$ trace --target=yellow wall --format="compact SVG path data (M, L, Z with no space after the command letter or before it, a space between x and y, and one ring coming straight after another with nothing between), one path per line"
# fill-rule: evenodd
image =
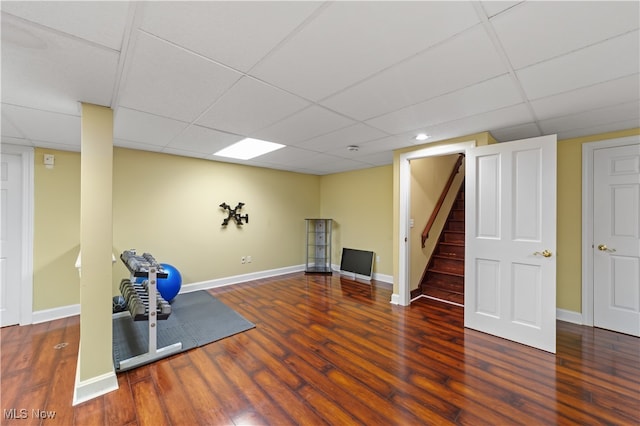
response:
M391 247L392 231L391 225L393 214L391 201L393 196L392 177L392 165L329 175L321 177L321 217L334 219L333 227L332 263L339 265L343 247L372 251L381 259L374 263L374 273L391 276L393 263Z
M557 267L557 307L563 309L577 312L581 312L582 285L582 263L581 259L582 247L582 144L589 142L626 137L640 134L640 129L632 129L625 131L614 132L558 141L557 202L557 250L558 254Z
M317 216L320 211L320 178L315 176L170 155L116 148L114 174L114 251L118 254L127 249L136 248L139 254L147 250L160 262L172 264L180 271L185 285L214 279L303 264L305 241L305 218ZM220 226L229 213L218 206L224 202L234 207L240 202L246 203L240 213L249 215L249 223L238 227L233 220L225 227ZM127 269L119 261L115 277L127 276ZM252 263L241 264L242 256L252 256Z
M34 214L33 311L79 303L80 286L78 273L74 266L80 246L80 157L79 153L36 148L34 155ZM55 155L55 166L48 170L43 164L44 153Z
M184 285L220 278L304 264L305 218L320 215L320 176L307 175L121 148L114 148L113 213L113 252L117 258L123 250L132 248L152 253L158 261L173 264L182 272ZM35 164L34 307L36 311L79 303L79 278L74 266L79 247L80 180L80 153L36 149ZM249 223L238 229L233 222L225 228L220 225L227 215L219 206L223 201L235 207L238 202L246 203L242 212L249 214ZM119 280L129 275L119 259L113 270L112 294L118 294ZM53 170L42 167L43 153L54 153L57 162ZM241 264L240 257L251 255L253 262Z
M410 218L414 219L414 227L410 230L409 237L411 241L410 248L410 290L417 289L428 262L434 250L447 217L464 177L464 165L462 165L452 184L451 188L435 221L423 248L421 239L422 233L448 180L459 155L455 154L452 155L428 157L411 161Z

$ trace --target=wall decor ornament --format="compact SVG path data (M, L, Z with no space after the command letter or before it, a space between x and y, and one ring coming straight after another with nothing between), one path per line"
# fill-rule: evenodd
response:
M239 202L236 207L232 209L230 205L226 204L226 202L224 202L219 205L223 210L228 210L228 216L223 221L221 226L227 226L230 220L233 219L238 227L243 225L243 219L245 224L248 223L248 214L242 215L239 212L246 203Z

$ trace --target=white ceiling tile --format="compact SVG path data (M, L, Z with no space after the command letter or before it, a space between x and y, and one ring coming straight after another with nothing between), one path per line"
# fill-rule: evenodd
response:
M11 121L4 112L1 115L1 123L0 128L2 137L24 138L24 133L19 130ZM1 107L4 108L4 105Z
M141 27L148 32L239 70L247 71L317 9L321 3L308 1L298 2L234 1L197 1L195 2L146 2Z
M640 102L636 101L605 108L598 109L562 117L553 118L540 121L541 127L545 134L559 133L577 129L597 126L624 121L635 120L637 125L636 127L640 127Z
M629 76L586 87L536 100L531 102L537 118L542 120L558 116L563 116L578 112L590 110L605 106L609 106L629 102L640 99L640 73Z
M325 100L322 104L340 112L360 120L364 120L390 112L491 78L507 72L483 27L479 25L453 38L378 74Z
M526 123L520 125L507 127L491 130L491 133L494 138L500 142L512 141L535 137L542 136L542 134L535 123Z
M292 92L313 100L319 100L337 91L474 25L478 20L473 6L466 2L333 2L322 13L252 70L251 74Z
M30 140L22 138L12 137L5 136L3 135L1 140L2 144L9 144L25 146L33 147L34 146L32 142Z
M201 153L206 154L212 154L229 145L244 138L241 136L221 132L201 126L192 125L169 143L167 149L175 149Z
M495 17L491 22L513 67L517 69L567 53L640 28L640 3L636 1L569 1L559 2L533 1L523 3Z
M629 129L637 129L640 125L640 120L636 119L631 120L616 122L595 126L560 132L558 134L558 140L562 140L610 132Z
M238 134L249 134L264 128L310 105L307 101L249 77L243 77L213 105L196 123L209 127Z
M361 123L354 125L296 144L299 147L319 152L326 152L338 148L344 151L348 145L356 145L377 139L387 136L384 132Z
M377 166L389 165L393 163L393 152L387 151L383 152L379 152L367 155L366 153L359 158L359 162L360 161Z
M382 138L361 144L360 147L364 153L378 153L386 151L391 151L409 146L415 144L414 134L407 134L409 133Z
M38 141L76 146L80 146L80 128L81 124L79 116L63 114L9 105L2 105L2 115L6 114L8 119L29 139L33 141Z
M481 3L483 8L488 16L491 17L496 15L522 2L519 1L482 1Z
M2 102L71 114L79 114L78 102L86 102L101 105L110 105L115 82L118 62L118 53L109 49L85 43L77 39L59 34L34 25L27 24L15 18L2 14L2 23L1 51L2 59Z
M330 157L326 161L320 162L313 167L317 175L323 175L346 172L364 169L373 167L371 164L360 161L329 156Z
M210 159L211 154L207 154L199 152L195 152L187 150L178 149L166 147L161 150L161 153L185 157L194 158L206 159Z
M165 146L177 135L189 125L187 123L121 107L117 109L114 118L114 138L121 139L159 146Z
M257 160L263 163L276 164L282 164L295 163L296 165L313 163L320 154L316 152L295 147L288 146L283 148L263 155L256 159Z
M527 106L523 103L517 105L495 110L434 126L429 130L433 135L443 139L456 137L462 135L486 131L496 128L518 125L530 122L533 118Z
M311 155L305 155L293 158L293 162L299 168L315 171L318 174L334 173L359 168L367 167L367 165L353 160L331 155L320 153L316 153L312 152ZM270 159L265 159L265 161L270 161ZM290 159L287 163L292 163Z
M54 29L119 51L122 45L123 35L126 26L130 4L123 1L104 1L98 2L76 1L2 1L2 11Z
M158 145L154 145L122 139L114 138L114 146L119 147L133 149L147 151L158 152L162 149Z
M174 46L140 31L135 44L135 54L120 97L121 105L134 109L185 121L191 122L210 105L236 81L240 78L241 74L181 48Z
M587 48L576 51L570 54L525 68L516 72L528 98L532 100L571 90L630 75L640 73L640 38L638 30L623 36L617 37Z
M312 106L279 122L272 126L257 132L251 136L256 138L279 143L288 144L294 144L356 123L355 122L324 108L317 106Z
M81 146L80 142L71 144L61 143L46 141L39 141L35 140L31 142L33 142L34 146L41 148L59 150L63 151L80 152L81 150Z
M433 125L452 121L469 116L521 103L522 99L509 76L504 75L449 94L444 95L416 105L367 121L367 123L391 134L395 134Z

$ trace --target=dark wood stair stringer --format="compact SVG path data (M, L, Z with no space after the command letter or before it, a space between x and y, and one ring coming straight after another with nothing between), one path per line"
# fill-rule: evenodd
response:
M464 205L465 201L464 194L464 182L463 180L451 210L447 218L441 234L419 285L419 294L462 305L464 304L464 246L465 238Z

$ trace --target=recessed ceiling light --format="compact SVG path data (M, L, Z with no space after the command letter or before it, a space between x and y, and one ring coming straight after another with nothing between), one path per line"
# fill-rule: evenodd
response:
M238 142L220 150L212 155L243 160L248 160L285 147L285 145L251 138L246 138Z
M415 138L416 140L421 141L427 140L430 136L424 133L421 133L415 136Z

